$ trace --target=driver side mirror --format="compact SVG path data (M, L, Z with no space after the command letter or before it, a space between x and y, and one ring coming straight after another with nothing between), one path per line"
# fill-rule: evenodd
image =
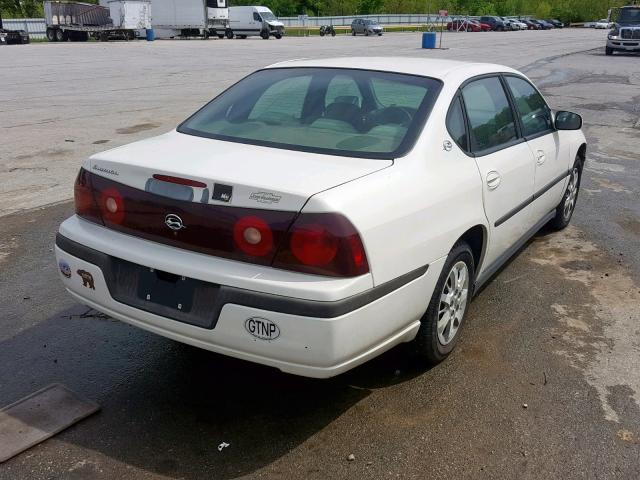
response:
M555 125L558 130L578 130L582 128L582 117L578 114L572 112L564 111L560 111L556 113L555 120Z

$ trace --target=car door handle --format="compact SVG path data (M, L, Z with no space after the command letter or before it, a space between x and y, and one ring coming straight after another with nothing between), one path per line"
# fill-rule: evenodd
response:
M545 162L546 158L544 151L540 150L539 149L536 153L537 159L537 163L538 165L542 165Z
M489 190L493 190L495 189L500 185L501 181L501 177L499 173L495 171L491 171L486 175L486 180L487 186Z

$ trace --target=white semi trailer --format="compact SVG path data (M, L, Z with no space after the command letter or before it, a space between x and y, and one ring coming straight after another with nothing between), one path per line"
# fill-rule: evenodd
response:
M151 0L152 8L152 24L156 38L190 37L199 36L205 38L212 36L217 36L221 38L232 35L229 29L229 15L228 0Z

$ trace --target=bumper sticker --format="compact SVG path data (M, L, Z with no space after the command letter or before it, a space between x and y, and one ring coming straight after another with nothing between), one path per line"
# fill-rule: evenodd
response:
M64 260L60 260L58 263L59 268L62 275L67 278L71 278L72 272L70 265Z
M77 274L81 277L83 282L83 286L93 290L95 290L94 281L92 274L84 270L77 270Z

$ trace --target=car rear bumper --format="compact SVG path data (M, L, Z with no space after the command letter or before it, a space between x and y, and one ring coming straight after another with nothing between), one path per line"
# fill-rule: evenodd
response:
M61 278L66 289L79 301L114 318L171 339L230 356L274 367L286 372L310 377L325 378L340 374L398 344L414 338L445 258L387 284L336 300L322 301L277 295L220 284L216 286L216 301L211 313L216 321L210 326L197 325L164 315L160 311L124 302L114 290L111 279L112 271L104 259L116 257L83 245L78 237L72 241L63 234L58 237L55 250ZM275 339L265 340L252 335L245 325L252 318L264 319L277 325L279 335ZM127 249L123 249L121 256L126 257ZM128 237L133 243L141 240ZM154 249L154 242L146 242Z

